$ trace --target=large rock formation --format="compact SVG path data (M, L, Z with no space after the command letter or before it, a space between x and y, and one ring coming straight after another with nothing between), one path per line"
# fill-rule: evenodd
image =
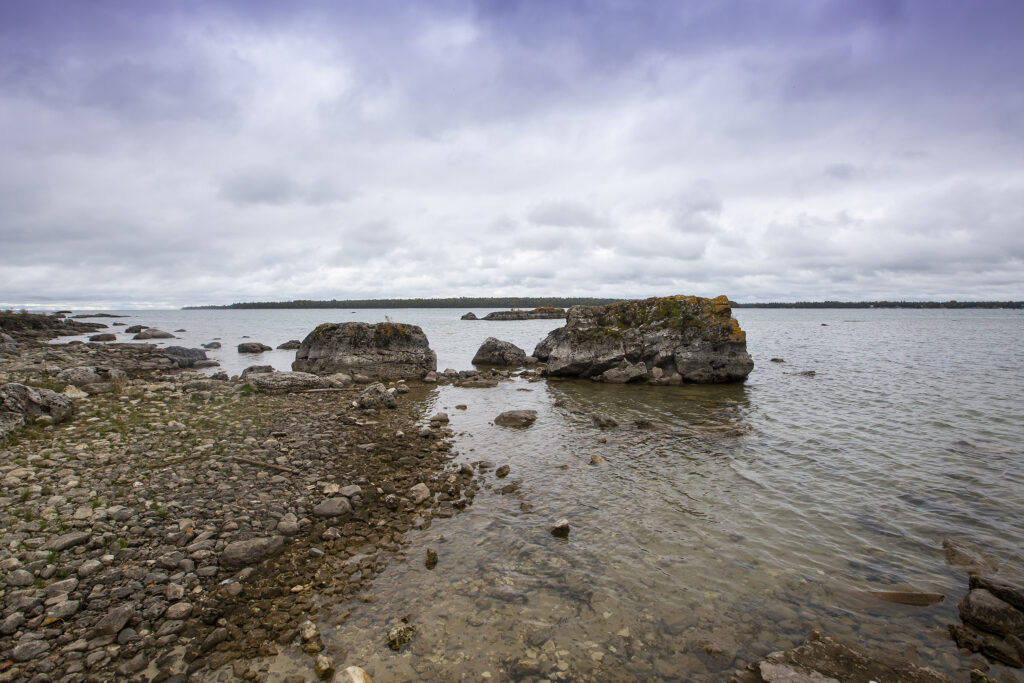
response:
M567 316L565 309L556 307L544 306L527 311L523 310L500 311L490 313L484 316L483 320L488 320L492 321L496 320L503 321L537 319L563 319Z
M9 434L22 426L45 416L50 423L57 423L67 419L73 415L74 407L70 399L51 390L27 386L15 383L11 383L0 386L0 441Z
M507 341L500 340L493 337L488 337L478 350L472 360L473 365L519 366L525 364L527 355L524 350Z
M430 349L427 338L419 326L388 322L375 324L348 322L322 324L307 335L296 353L296 359L292 364L292 370L325 375L342 372L353 374L358 373L374 379L389 380L407 378L418 379L436 369L436 353Z
M753 368L753 362L746 350L745 334L731 315L730 304L726 296L709 299L692 296L672 296L614 303L606 306L575 306L569 309L567 325L551 332L536 348L533 355L548 364L544 374L551 376L578 377L616 383L644 381L654 384L718 383L744 380Z

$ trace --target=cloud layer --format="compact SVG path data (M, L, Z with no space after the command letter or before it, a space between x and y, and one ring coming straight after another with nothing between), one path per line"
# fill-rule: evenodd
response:
M978 5L933 0L856 2L502 2L370 3L187 2L170 4L103 2L4 3L0 14L0 304L152 306L276 299L504 295L641 296L672 293L725 294L739 301L814 299L1024 299L1024 46L1015 33L1024 22L1024 4L991 0Z

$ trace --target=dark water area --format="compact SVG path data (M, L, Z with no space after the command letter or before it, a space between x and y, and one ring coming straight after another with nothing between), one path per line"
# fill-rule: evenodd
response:
M1020 311L744 309L736 311L756 367L744 385L674 387L616 386L579 381L511 381L493 389L436 388L423 409L449 413L459 459L511 465L509 478L494 480L466 512L411 534L405 562L394 563L375 581L376 602L338 606L323 631L328 648L346 652L341 663L362 665L377 680L507 680L531 675L572 680L716 680L773 650L794 647L814 628L900 652L963 680L973 665L959 655L945 632L967 587L965 573L945 563L941 540L954 538L985 553L1009 580L1024 576L1024 350L1024 315ZM181 332L189 347L221 335L226 347L216 356L231 373L259 361L287 370L293 351L240 358L233 348L244 335L275 346L328 320L392 320L423 325L442 367L464 368L485 336L508 339L528 350L560 321L460 322L461 310L392 311L134 311L130 320ZM921 591L943 593L947 599L929 607L897 605L866 597L863 591ZM409 648L393 654L379 636L396 618L408 615L418 631ZM538 410L539 418L529 430L494 426L497 413L517 408ZM554 538L547 529L563 516L573 527L568 539ZM590 419L593 411L612 417L620 426L601 430ZM422 561L427 547L437 549L440 563L431 572ZM514 481L517 491L497 492Z

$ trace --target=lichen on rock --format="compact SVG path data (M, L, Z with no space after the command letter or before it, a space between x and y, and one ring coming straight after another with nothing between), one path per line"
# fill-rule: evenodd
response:
M652 384L711 383L743 381L753 368L753 362L746 350L745 334L731 315L731 306L726 296L710 299L694 296L670 296L619 302L605 306L575 306L568 310L567 325L551 332L536 348L533 355L548 364L545 373L550 376L579 377L614 383L645 381Z
M323 375L345 372L350 374L359 373L374 379L418 379L436 369L436 354L429 347L428 341L420 326L389 322L374 324L359 322L321 324L306 336L296 353L296 358L292 365L292 370Z

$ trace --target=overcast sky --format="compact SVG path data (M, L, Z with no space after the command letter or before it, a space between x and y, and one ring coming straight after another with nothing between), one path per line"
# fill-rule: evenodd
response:
M1024 299L1024 2L761 0L386 2L172 2L0 1L0 305L135 307L317 298L521 295L644 296L672 294L729 295L733 300Z

